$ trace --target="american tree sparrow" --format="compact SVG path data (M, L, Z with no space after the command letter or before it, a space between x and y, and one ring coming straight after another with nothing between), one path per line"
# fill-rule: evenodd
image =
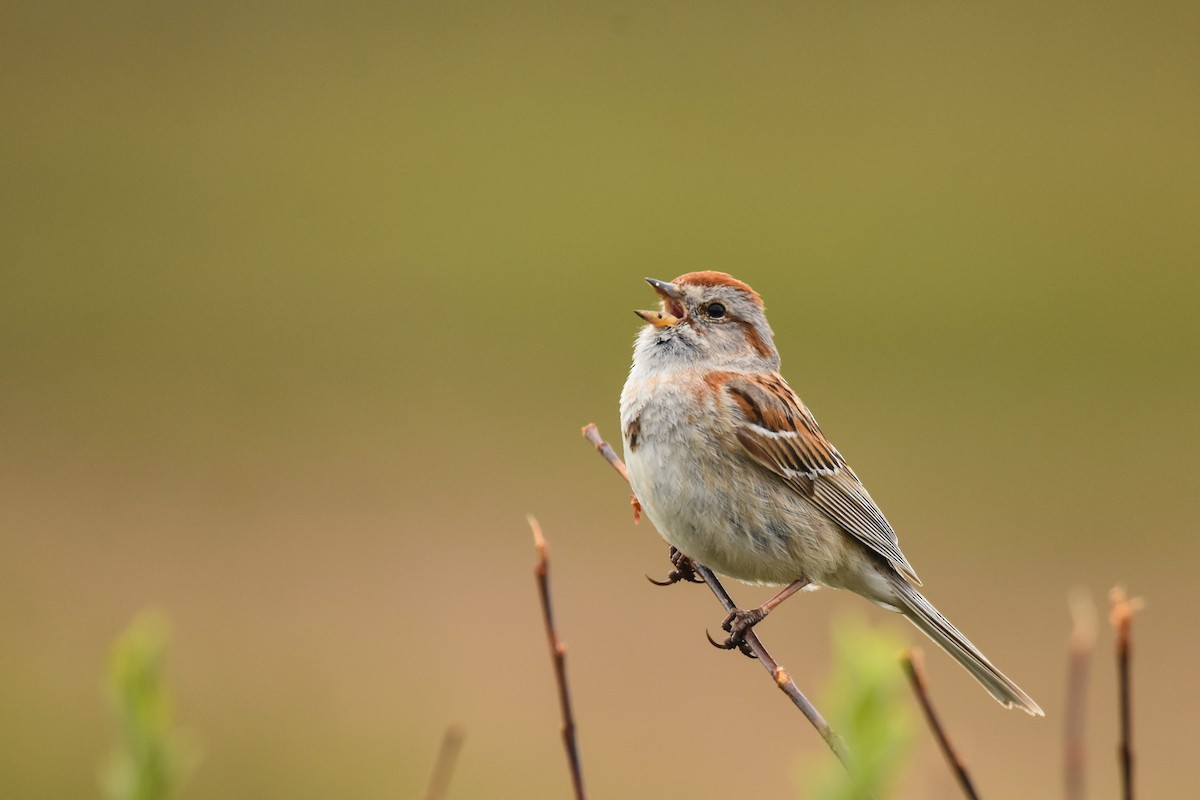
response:
M821 431L814 417L779 373L780 361L759 295L746 284L718 271L688 273L671 282L646 279L661 298L661 311L636 311L648 324L637 337L632 367L621 397L620 408L626 464L636 499L659 531L681 553L718 572L746 582L786 587L758 609L733 613L723 626L732 633L725 646L732 646L783 600L800 589L821 586L849 589L880 606L901 613L958 661L1003 705L1041 716L1040 706L996 668L913 587L921 582L899 547L895 532L846 461Z

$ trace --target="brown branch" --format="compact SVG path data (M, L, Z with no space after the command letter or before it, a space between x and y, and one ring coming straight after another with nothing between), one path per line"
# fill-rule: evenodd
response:
M567 680L565 660L565 646L559 639L553 618L548 577L547 545L537 520L531 515L527 518L533 534L538 557L534 572L537 580L548 642L554 666L563 723L562 734L576 800L585 800L586 795L584 788L574 722Z
M454 767L463 742L464 736L462 729L452 725L446 729L436 757L434 768L429 784L423 796L423 800L440 800L445 796Z
M934 709L928 692L927 681L923 667L922 650L914 648L906 653L902 660L903 665L924 713L926 719L942 751L966 797L972 800L978 800L978 796L964 762L958 754L945 731Z
M1114 587L1110 593L1110 622L1116 633L1116 653L1119 687L1120 739L1118 750L1122 782L1122 797L1126 800L1133 800L1133 762L1130 665L1131 655L1131 626L1133 613L1141 607L1140 599L1130 599L1122 587Z
M626 466L610 445L602 439L597 428L592 422L582 428L582 434L624 479L628 485L630 481ZM642 515L642 509L636 495L631 492L630 499L635 524L639 523Z
M849 771L851 767L850 753L842 739L800 690L785 668L779 665L762 643L756 632L752 629L743 637L746 644L775 682L777 686L801 712L821 736L833 753ZM590 423L582 428L582 434L621 475L628 483L629 477L625 465L609 444L603 440L595 424ZM695 569L728 613L737 610L737 606L711 570L697 563Z
M1081 592L1071 595L1070 607L1073 625L1068 642L1068 665L1064 730L1064 795L1067 800L1084 800L1086 784L1086 713L1088 680L1090 661L1096 638L1096 611L1089 597Z
M630 483L629 475L624 463L611 446L601 436L595 423L590 423L582 428L582 436L594 445L596 449L623 478L626 482Z

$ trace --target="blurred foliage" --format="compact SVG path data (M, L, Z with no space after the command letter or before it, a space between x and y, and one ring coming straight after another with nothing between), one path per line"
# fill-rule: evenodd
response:
M887 798L895 790L912 744L914 721L899 658L904 642L890 633L872 628L858 618L852 617L841 621L835 628L835 661L831 681L820 707L835 730L842 735L851 751L855 766L853 774L848 775L841 765L824 753L819 764L806 770L804 796L816 800L859 800Z
M194 761L193 752L173 729L171 704L164 678L166 648L169 636L167 619L158 612L143 611L115 641L111 653L107 688L118 722L120 740L118 750L102 774L102 786L107 800L164 800L175 797Z

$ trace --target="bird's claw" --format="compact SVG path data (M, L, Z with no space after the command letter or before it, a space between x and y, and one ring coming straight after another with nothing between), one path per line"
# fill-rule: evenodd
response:
M665 580L660 581L646 576L651 583L658 586L668 586L680 582L703 583L703 579L695 571L694 562L675 547L671 547L669 559L676 568L667 575Z
M732 636L726 638L723 642L719 642L713 639L706 629L705 635L711 645L719 649L728 650L737 649L744 655L749 658L755 659L757 657L744 639L736 639Z
M722 624L722 629L730 634L723 642L718 643L706 632L706 636L711 644L720 649L730 650L737 648L742 654L752 658L756 657L745 640L746 634L750 632L755 625L763 619L766 615L762 609L757 608L749 610L733 610L725 619Z

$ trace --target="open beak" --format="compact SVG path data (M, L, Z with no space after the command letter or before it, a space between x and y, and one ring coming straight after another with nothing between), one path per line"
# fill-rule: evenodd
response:
M668 327L677 323L684 318L686 312L681 301L683 295L681 291L671 283L647 277L646 280L661 298L663 307L661 311L638 310L634 313L654 327Z

